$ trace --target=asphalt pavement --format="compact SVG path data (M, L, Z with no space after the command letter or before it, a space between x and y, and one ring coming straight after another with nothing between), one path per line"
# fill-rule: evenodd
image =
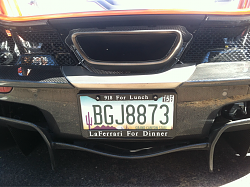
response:
M169 154L152 158L137 160L125 160L106 157L85 152L68 150L56 150L56 166L55 172L51 170L49 158L47 151L46 146L42 145L35 150L30 156L26 157L16 148L12 148L4 151L0 151L0 185L3 186L64 186L172 186L219 186L223 185L228 186L250 186L250 157L247 157L243 160L236 156L233 150L223 141L219 141L215 151L214 173L209 173L208 168L208 155L207 151L188 151Z

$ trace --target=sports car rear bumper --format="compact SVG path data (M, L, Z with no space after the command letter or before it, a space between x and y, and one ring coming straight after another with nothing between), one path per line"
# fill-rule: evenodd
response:
M197 149L210 151L210 171L212 171L213 152L217 141L222 133L230 144L241 156L245 157L250 145L249 141L250 95L249 89L250 81L250 59L248 47L249 37L249 16L225 16L187 15L184 20L182 15L154 15L134 16L125 16L101 17L57 19L42 21L18 23L3 22L0 29L1 50L0 63L0 87L13 87L10 93L0 93L0 125L2 134L0 142L4 142L0 148L4 148L17 144L26 156L30 153L40 140L44 140L48 146L53 168L54 164L53 149L74 149L88 151L108 156L123 158L144 158L184 150ZM70 32L80 28L85 31L94 26L97 31L103 30L121 29L126 30L151 29L156 30L162 28L154 25L164 25L164 29L168 28L180 30L183 35L183 46L180 53L176 54L176 64L172 67L141 71L140 69L126 71L114 69L98 69L87 64L75 50L74 46L66 46L65 41ZM143 94L147 93L173 93L176 97L174 105L174 134L170 137L97 137L87 138L83 123L79 95L130 93ZM14 35L11 37L6 35L5 30ZM141 25L137 29L138 22L146 23ZM95 28L90 30L95 33Z
M225 63L203 64L195 66L195 69L189 79L175 87L167 83L157 84L161 86L159 90L165 90L177 92L177 102L175 110L176 114L175 133L175 137L171 138L162 138L148 137L143 139L133 138L128 139L124 138L114 139L110 138L98 140L85 139L82 135L81 116L79 109L79 104L77 95L81 92L94 92L98 93L103 92L103 87L100 82L99 89L95 88L97 83L93 83L94 87L89 86L80 88L75 87L68 82L60 83L47 83L35 81L18 80L18 85L15 80L1 79L5 86L11 86L15 88L8 94L1 94L2 111L8 107L22 107L22 105L38 108L46 120L33 123L29 122L29 117L26 117L27 121L22 120L24 114L20 111L15 111L14 117L1 112L1 124L3 128L9 128L11 136L2 136L3 141L13 141L12 137L22 150L27 150L27 140L23 140L22 133L27 139L26 131L35 131L39 133L48 146L52 162L52 166L54 167L53 149L74 149L92 152L108 156L123 158L144 158L178 151L195 149L206 150L210 150L210 169L212 172L212 168L213 151L217 141L223 132L227 130L240 132L240 137L245 140L249 133L249 119L241 119L232 122L228 119L218 120L221 116L221 112L225 106L230 106L235 103L245 102L247 107L250 100L249 87L250 78L248 72L249 62L239 62L235 63ZM124 92L130 90L117 84L115 88L104 90L110 92ZM243 150L237 150L244 156L247 152L250 143L243 142L239 139ZM147 84L146 87L138 87L138 91L143 93L154 88L147 89ZM240 118L248 118L250 114L246 114ZM138 145L135 147L131 146L135 141ZM62 74L67 75L63 67ZM103 82L107 83L104 76ZM83 80L81 74L79 80ZM28 142L33 140L28 138ZM125 84L129 85L129 81ZM131 87L131 91L135 88Z

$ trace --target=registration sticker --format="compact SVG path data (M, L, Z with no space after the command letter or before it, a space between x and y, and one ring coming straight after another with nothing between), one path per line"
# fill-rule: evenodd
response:
M158 95L152 94L106 94L102 95L88 95L80 96L81 111L82 115L83 130L89 130L89 137L129 137L133 135L139 137L152 136L152 132L156 136L164 137L168 136L168 130L173 130L174 118L174 103L175 99L174 94L162 94Z

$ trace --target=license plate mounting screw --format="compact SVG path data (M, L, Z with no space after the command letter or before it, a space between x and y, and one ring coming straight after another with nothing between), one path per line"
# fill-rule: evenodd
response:
M158 100L158 96L156 95L154 95L153 98L156 102Z
M99 101L100 100L100 96L96 96L96 100Z

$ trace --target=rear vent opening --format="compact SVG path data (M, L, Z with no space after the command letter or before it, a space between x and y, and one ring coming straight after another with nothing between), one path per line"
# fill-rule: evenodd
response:
M82 64L92 70L99 70L94 72L107 71L136 73L154 71L162 69L167 69L173 66L177 61L181 53L186 47L192 38L192 36L184 27L178 26L164 26L152 28L151 27L121 28L93 29L72 29L66 39L66 42L70 49L74 52L78 59L84 63Z
M77 42L81 48L88 58L95 61L105 61L117 63L120 62L133 62L137 61L139 62L158 61L166 57L171 50L177 38L177 35L173 33L166 34L164 33L149 33L145 34L140 34L88 34L80 35L76 37Z

